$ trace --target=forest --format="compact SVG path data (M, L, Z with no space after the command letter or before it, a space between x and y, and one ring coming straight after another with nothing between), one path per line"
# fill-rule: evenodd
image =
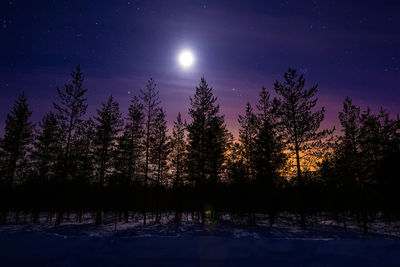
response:
M281 211L297 214L299 223L305 228L315 214L327 212L346 225L346 217L353 216L367 230L368 222L378 216L387 221L399 220L400 211L400 180L398 168L400 156L400 118L381 109L375 113L368 107L357 107L348 96L344 100L342 109L338 114L340 124L337 129L321 129L325 108L318 108L318 86L305 87L305 77L290 67L280 81L274 82L272 91L262 86L257 103L248 103L237 119L240 125L238 141L228 131L212 88L203 76L189 102L189 121L184 121L180 112L169 130L156 82L151 78L139 94L131 97L129 109L121 112L118 102L111 95L99 106L93 118L85 114L88 107L83 73L79 65L72 71L70 80L61 88L57 88L58 98L48 112L36 126L32 121L28 100L22 92L6 118L4 135L0 140L0 223L5 223L10 212L29 212L33 217L41 211L60 214L68 212L80 213L90 211L96 213L96 223L101 223L103 212L118 212L122 214L132 211L142 214L144 224L149 213L157 219L165 212L174 213L174 221L179 223L185 212L193 212L202 223L207 217L217 221L223 212L255 224L255 213L268 214L271 226Z

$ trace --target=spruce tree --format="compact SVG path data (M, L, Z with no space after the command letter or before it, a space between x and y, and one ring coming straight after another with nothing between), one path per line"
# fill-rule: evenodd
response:
M173 174L172 177L173 185L178 186L182 186L184 182L186 170L185 172L186 155L187 151L186 152L185 129L185 125L181 117L181 113L179 112L176 120L174 123L171 141L171 151L170 155Z
M91 183L94 175L95 165L95 152L96 130L96 125L93 119L89 118L90 119L84 121L77 128L72 141L72 145L71 154L74 159L74 163L73 167L71 171L76 178L79 184L86 184Z
M398 199L398 189L400 185L400 174L398 171L398 160L400 157L400 119L398 114L396 119L390 119L389 114L385 112L381 108L380 115L380 119L382 127L382 136L384 136L382 144L383 144L383 153L380 164L378 172L378 182L384 194L390 193L393 197L393 199Z
M385 155L386 154L390 153L391 145L395 140L397 135L398 135L395 121L391 120L386 112L382 108L378 114L373 114L370 108L368 106L365 111L361 113L360 118L359 140L360 146L360 157L362 160L363 183L368 184L374 184L378 182L378 171L381 167L381 163Z
M4 171L3 169L6 184L12 185L15 181L17 175L21 183L24 177L24 168L26 167L27 161L33 140L34 125L29 120L31 113L28 106L27 99L24 94L21 94L15 103L12 111L7 116L5 124L5 135L2 144L2 148L4 160Z
M119 139L119 148L116 169L123 178L126 178L128 183L133 181L137 181L141 171L142 159L144 148L143 144L144 134L144 123L143 104L139 102L138 97L134 96L131 100L131 102L128 110L128 114L125 119L126 124L125 125L122 136Z
M352 103L351 99L347 97L344 102L343 109L339 114L343 134L337 138L337 143L335 147L333 156L329 159L325 159L325 176L332 176L332 180L336 183L336 187L341 189L352 190L362 188L367 185L372 185L380 182L387 183L381 179L390 180L387 170L392 169L391 163L391 159L399 150L399 134L398 130L400 125L397 120L390 119L389 114L382 109L378 114L373 114L370 108L360 113L360 108L356 106ZM336 175L331 175L327 173L328 166ZM386 161L387 157L390 160Z
M360 122L360 108L354 105L349 97L346 97L343 106L343 110L339 114L339 119L342 127L342 131L344 134L342 140L349 148L353 153L357 152L358 147L358 143Z
M258 112L257 117L257 135L255 139L256 146L255 147L256 153L255 160L256 176L257 182L263 190L269 191L273 189L278 185L281 171L286 161L286 157L283 151L285 147L279 132L276 115L276 109L270 99L270 95L266 88L262 86L259 96L257 107Z
M350 98L346 97L346 98L343 104L343 108L341 112L339 112L339 118L342 128L343 135L338 138L338 142L341 142L335 148L336 170L340 172L335 179L338 187L340 188L344 186L347 188L353 187L360 182L361 177L360 172L361 165L360 164L360 108L353 104Z
M119 110L119 105L110 94L107 102L102 104L102 108L97 110L97 116L95 117L96 125L95 148L95 154L97 161L98 169L97 173L99 180L100 186L104 187L105 183L105 179L111 170L113 166L113 162L112 161L115 154L117 144L116 144L118 133L120 132L123 122L121 118L121 114Z
M245 111L245 115L239 115L238 121L240 126L239 131L239 140L243 145L243 158L245 159L246 173L245 178L250 181L254 180L255 176L255 168L256 146L256 140L258 132L258 121L256 116L254 113L250 103L247 103Z
M170 139L167 135L168 129L167 130L166 114L164 110L161 108L157 110L157 114L155 118L154 125L150 141L150 163L154 168L154 174L153 179L157 186L165 185L166 176L167 172L167 158L169 154L170 150Z
M190 103L189 114L193 121L187 125L188 135L188 165L190 177L196 185L202 184L207 181L213 183L217 182L222 171L222 165L224 161L224 155L226 148L229 134L224 123L224 116L219 114L219 105L216 104L217 99L213 94L213 89L209 86L203 76L199 85L196 89L194 97L190 99Z
M61 149L62 136L63 136L61 128L54 113L50 112L44 116L41 122L39 122L39 129L36 134L36 139L34 143L34 148L32 156L36 170L38 176L41 181L49 181L55 178L57 174L58 164L60 159Z

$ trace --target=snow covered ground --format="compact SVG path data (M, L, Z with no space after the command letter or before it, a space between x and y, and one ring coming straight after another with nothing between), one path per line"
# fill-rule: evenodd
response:
M278 221L275 227L270 227L261 223L256 226L247 226L234 224L227 221L223 223L203 225L192 222L185 222L180 225L166 222L160 225L150 221L148 225L141 225L139 221L127 223L120 222L116 225L111 221L106 220L104 225L97 227L88 219L81 223L65 222L54 227L54 223L46 223L41 220L39 224L9 225L0 226L0 266L339 266L400 266L400 239L398 235L378 232L384 226L377 224L372 234L364 235L355 227L350 227L347 232L333 223L325 222L310 227L304 230L287 222Z

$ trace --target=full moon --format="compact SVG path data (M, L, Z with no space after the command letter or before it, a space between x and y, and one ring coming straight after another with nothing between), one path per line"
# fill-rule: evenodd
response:
M187 68L191 66L194 62L194 58L193 53L187 50L180 52L178 59L182 67Z

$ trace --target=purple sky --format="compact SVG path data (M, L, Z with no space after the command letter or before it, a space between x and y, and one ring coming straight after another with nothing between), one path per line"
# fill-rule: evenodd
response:
M280 79L288 67L293 67L304 73L309 86L319 83L319 104L327 107L325 126L338 125L337 115L346 96L353 98L354 102L362 107L371 106L375 111L381 106L394 114L400 111L400 1L327 1L133 1L2 1L0 8L0 134L4 134L4 120L18 94L24 90L28 98L35 123L52 108L51 102L57 99L55 86L62 86L69 78L69 73L74 66L81 64L86 78L85 85L88 89L89 115L92 115L109 94L113 94L120 103L122 112L126 113L130 97L128 91L135 94L151 76L157 82L162 103L167 112L171 124L179 111L187 118L189 99L203 74L218 98L229 129L237 135L237 114L242 113L247 100L255 104L259 89L264 84L273 94L273 84L276 79ZM190 49L195 55L195 63L189 70L183 70L176 59L182 49Z

